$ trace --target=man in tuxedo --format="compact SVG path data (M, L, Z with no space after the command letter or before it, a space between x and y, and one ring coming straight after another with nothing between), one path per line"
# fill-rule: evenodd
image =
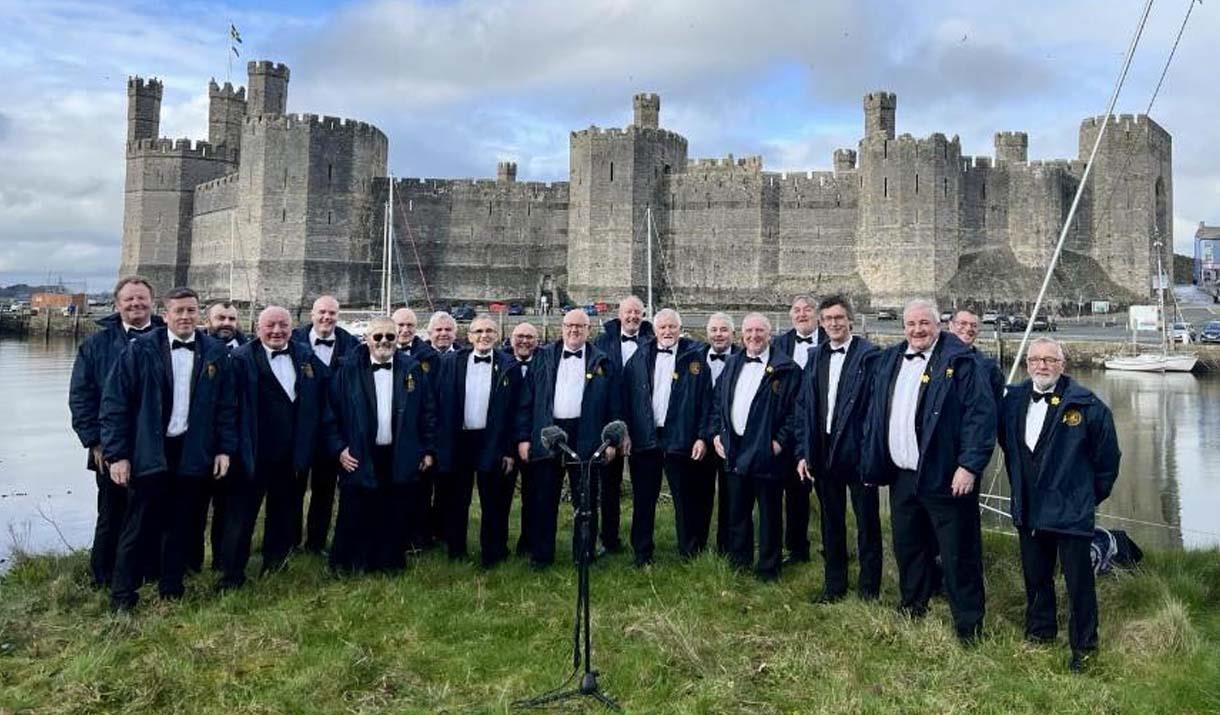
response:
M998 405L1003 396L1006 379L1001 367L996 360L977 349L975 342L979 334L980 326L979 317L971 311L963 309L955 312L949 324L950 331L969 347L980 363L981 368L988 381Z
M138 589L147 571L148 551L143 542L150 538L160 555L159 594L167 600L183 596L187 543L202 480L224 478L236 446L235 406L226 347L197 328L200 304L195 291L181 287L166 294L165 329L156 328L128 345L117 360L105 387L101 410L101 437L104 459L110 466L110 478L129 492L128 510L118 542L111 588L111 607L117 611L131 611L138 603Z
M789 463L783 467L784 509L784 539L788 552L787 562L792 563L801 563L810 561L809 523L811 502L810 497L811 485L798 477L792 454L783 457ZM810 351L826 339L825 331L819 326L815 298L807 295L798 295L792 301L789 313L792 328L771 340L771 349L785 354L792 358L800 370L804 370L808 362Z
M847 495L849 491L857 526L857 553L860 570L857 592L863 600L877 600L881 584L882 554L878 488L864 484L858 474L864 419L868 409L869 379L879 350L866 339L852 334L854 316L850 302L845 296L835 295L823 298L818 305L819 321L828 338L811 351L794 411L797 467L800 478L813 482L821 511L821 533L825 564L823 589L814 601L827 604L844 598L848 585L848 559L846 533Z
M701 551L706 547L709 536L713 506L716 512L716 552L721 555L727 555L729 548L729 513L727 476L723 459L712 449L695 467L700 476L687 491L692 497L694 516L688 520L689 531L697 542L697 550ZM708 340L704 355L713 389L717 387L728 358L741 349L734 345L736 327L731 316L723 312L715 312L708 317L705 329Z
M543 428L557 426L567 434L567 444L584 460L590 459L601 443L601 434L605 426L620 415L620 398L613 366L607 355L588 341L590 320L583 310L574 309L564 315L562 325L563 339L535 352L522 394L517 421L518 460L528 463L534 485L531 508L530 561L533 568L543 568L553 563L561 486L566 458L544 448L541 435ZM580 464L567 464L566 469L573 494L579 496L581 469ZM591 530L596 534L598 512L596 500L591 498ZM595 487L601 465L596 464L591 467L591 494L596 494ZM580 544L579 535L574 535L573 544L574 557L582 548L592 551L592 544ZM617 450L611 446L604 454L603 463L613 461Z
M128 490L112 481L103 457L100 418L103 392L112 367L128 343L139 336L165 324L160 316L153 315L153 288L147 280L139 276L128 276L119 280L113 292L116 312L97 321L101 330L83 341L77 351L69 386L69 405L72 427L87 452L86 467L93 471L97 488L96 519L90 558L90 571L93 587L109 588L114 568L115 554L127 507Z
M694 485L701 475L695 468L708 452L712 395L710 373L706 368L703 345L681 337L681 319L676 310L665 308L652 318L656 337L643 343L625 368L626 400L624 408L630 433L633 513L630 536L636 567L652 564L655 550L654 535L656 505L660 493L662 470L668 481L673 502L679 555L687 558L697 555L701 540L689 530L688 524L702 507ZM706 527L701 542L706 543Z
M437 311L431 316L428 326L429 339L432 346L438 353L443 354L455 350L456 332L456 320L446 311Z
M227 349L231 350L247 342L246 337L240 332L238 323L239 319L237 308L234 304L228 301L219 301L208 307L206 317L206 327L210 336L226 344Z
M617 317L605 322L602 327L602 332L594 342L599 351L606 355L616 376L615 389L620 392L619 400L625 405L625 367L643 341L654 338L653 326L644 317L644 305L639 297L632 295L622 300L618 306ZM599 475L598 499L601 511L600 536L603 548L608 552L616 553L622 549L620 534L621 510L621 498L625 453L621 451L617 458L605 464Z
M417 360L396 349L396 326L389 317L378 317L369 322L363 344L352 351L331 378L330 400L337 428L330 432L328 452L337 453L342 472L339 482L340 500L330 558L330 567L339 573L373 571L399 572L405 565L405 553L413 512L408 508L409 486L435 465L437 421L434 390L430 387L430 377Z
M793 446L789 419L800 383L801 371L788 355L769 346L771 327L769 320L761 313L750 313L742 321L744 350L729 357L716 389L712 420L715 451L725 462L728 479L730 518L729 560L735 567L743 569L753 566L757 578L766 581L778 579L781 569L781 522L783 470L791 461L787 456ZM756 504L759 512L758 540L759 544L758 561L754 561L754 511Z
M430 371L435 369L438 355L435 349L426 341L420 338L417 332L417 315L412 309L404 307L395 310L391 317L395 324L397 332L397 349L421 362L427 363Z
M539 336L537 328L529 322L520 322L512 331L510 349L505 353L514 358L515 366L519 373L522 381L519 392L525 391L524 384L529 378L529 371L533 364L533 359L539 345ZM532 480L530 474L529 464L518 459L515 464L515 473L511 476L514 490L519 474L521 489L520 532L515 549L518 556L524 556L530 553L528 541L530 529L530 516Z
M1054 642L1057 637L1055 575L1057 560L1062 569L1069 600L1070 671L1081 672L1098 644L1098 610L1091 553L1097 506L1108 497L1118 476L1121 454L1111 411L1098 396L1064 373L1066 360L1060 343L1046 337L1031 341L1026 362L1029 379L1011 387L1002 404L1000 441L1011 486L1013 522L1019 536L1026 597L1025 632L1028 639L1038 643Z
M300 543L302 529L301 518L306 485L310 493L308 512L305 522L305 550L319 554L325 550L333 512L336 480L338 467L333 457L318 450L309 472L308 485L304 480L299 483L299 504L296 510L293 547ZM347 331L337 325L340 305L333 296L323 295L316 299L311 309L310 325L297 327L292 334L292 340L310 347L325 367L334 372L345 357L358 346L359 341Z
M480 542L482 566L490 568L508 556L508 523L512 496L515 447L515 421L522 376L515 359L494 350L499 338L497 326L489 315L479 315L470 323L467 333L469 346L447 354L441 358L437 392L444 397L438 401L438 489L445 539L451 560L467 557L467 533L473 486L478 485L481 511Z
M242 587L258 513L265 499L261 572L265 574L283 566L299 535L294 530L301 505L297 495L327 430L333 427L327 400L329 371L308 345L290 339L292 329L290 313L282 307L268 306L258 315L257 338L230 353L233 383L238 399L238 467L228 481L228 514L224 528L222 589Z
M997 416L993 394L971 350L951 333L939 331L939 314L933 301L918 299L908 302L903 312L905 340L886 350L877 358L866 430L866 445L862 459L862 480L867 484L891 486L889 495L894 548L898 568L902 610L913 617L925 616L934 585L934 557L939 549L944 569L944 582L958 638L968 645L981 635L985 603L977 481L989 462L995 443Z

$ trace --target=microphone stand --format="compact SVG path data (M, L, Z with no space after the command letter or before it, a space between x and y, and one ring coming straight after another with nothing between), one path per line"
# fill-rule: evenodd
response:
M591 661L590 590L590 566L593 559L595 535L592 530L591 471L593 465L611 445L607 440L595 452L589 461L582 460L563 443L557 445L582 469L574 504L576 551L576 565L578 577L577 596L573 632L573 675L558 688L532 698L512 703L515 708L531 709L578 697L591 697L609 709L621 711L619 704L601 692L598 681L599 671L593 669ZM575 688L563 689L583 665L583 672L579 684Z

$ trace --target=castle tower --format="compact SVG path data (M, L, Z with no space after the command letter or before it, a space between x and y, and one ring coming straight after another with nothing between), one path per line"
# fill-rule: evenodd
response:
M1028 159L1028 135L1024 132L999 132L994 135L995 159L997 165L1003 163L1026 163Z
M517 174L517 164L514 162L498 162L497 167L497 183L515 183Z
M881 91L865 94L863 101L865 120L865 137L867 138L877 134L891 140L895 138L896 118L896 94L888 92Z
M245 88L234 89L231 83L227 82L221 88L214 79L209 82L209 143L215 146L225 145L235 149L240 148L242 125L246 112L246 97Z
M652 93L641 93L635 95L633 99L634 115L633 125L638 127L655 129L659 128L659 122L660 100L659 95Z
M248 69L247 115L252 116L267 114L281 115L285 113L289 78L289 69L285 64L266 61L249 61Z
M159 134L159 125L163 86L159 80L152 78L146 81L138 76L128 78L127 90L128 96L127 143L142 139L156 139Z
M836 173L852 171L856 170L857 153L855 150L847 149L836 149L833 155L834 169Z

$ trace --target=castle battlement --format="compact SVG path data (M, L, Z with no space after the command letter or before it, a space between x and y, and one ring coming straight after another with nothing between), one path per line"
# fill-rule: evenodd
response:
M233 172L216 179L202 183L195 187L196 194L199 194L222 189L228 185L237 183L239 179L239 172Z
M239 152L226 146L215 146L205 140L192 140L188 138L171 139L163 137L156 139L140 139L127 143L127 158L134 158L154 156L172 156L186 158L194 158L237 162Z
M567 181L543 182L537 181L505 183L490 179L462 178L455 179L410 177L394 179L395 192L417 193L429 191L438 192L468 192L471 188L490 195L510 195L514 194L535 196L561 189L566 190L569 185ZM384 182L386 178L380 177L374 181Z
M1111 116L1109 131L1121 129L1127 132L1139 132L1159 135L1169 139L1169 135L1167 131L1145 114L1120 114ZM1081 130L1099 128L1105 119L1104 115L1085 118L1081 123Z
M232 83L227 80L222 86L217 83L215 79L209 81L209 98L229 98L245 100L246 93L245 86L235 89Z
M277 63L265 60L255 61L252 60L247 63L247 70L248 74L266 74L284 77L288 77L290 73L288 66L282 63Z
M731 172L740 169L752 173L760 173L763 168L763 158L759 155L739 158L735 158L730 154L725 158L704 158L688 159L686 166L687 172L702 172L725 171Z
M571 131L572 139L601 138L616 138L630 136L643 136L649 138L660 138L679 142L684 146L687 142L686 138L669 130L652 127L633 125L626 128L603 128L592 124L587 129Z
M1028 133L1021 131L1002 131L995 133L994 137L997 144L1028 144Z
M163 91L163 83L158 79L154 77L147 79L137 76L129 76L127 85L129 94L134 92L143 93L150 93L160 97Z
M896 93L885 91L876 91L864 94L864 102L866 106L875 105L890 107L896 106Z
M375 126L363 121L305 113L301 114L264 114L245 117L244 122L248 125L252 125L256 133L267 128L285 129L316 128L331 132L345 132L355 134L369 134L379 136L385 141L385 134Z

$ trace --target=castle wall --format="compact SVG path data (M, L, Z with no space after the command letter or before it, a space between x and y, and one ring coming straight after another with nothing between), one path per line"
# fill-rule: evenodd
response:
M191 286L206 300L229 297L229 257L236 257L236 213L239 200L239 174L235 172L196 187L194 194L194 210L191 226L192 239L190 259L186 284ZM235 264L234 281L246 279L244 271L239 274Z

